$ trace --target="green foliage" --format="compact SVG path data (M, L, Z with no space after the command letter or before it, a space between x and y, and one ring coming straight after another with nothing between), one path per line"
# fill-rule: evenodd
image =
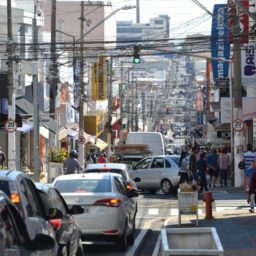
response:
M57 149L55 148L51 148L50 150L49 148L48 154L48 158L50 162L62 162L66 159L68 158L68 151L64 148Z

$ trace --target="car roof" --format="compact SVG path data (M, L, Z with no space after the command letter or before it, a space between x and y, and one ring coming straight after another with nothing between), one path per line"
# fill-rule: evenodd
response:
M20 177L23 177L30 178L27 174L21 171L13 170L1 170L0 173L0 179L6 179L15 180Z
M54 181L53 182L54 185L55 181L62 180L68 180L85 179L112 179L110 178L116 176L111 173L102 173L94 172L96 173L91 173L73 174L63 175L56 177Z
M108 168L119 169L126 170L128 169L126 164L122 163L97 163L95 164L91 163L86 166L85 170L96 169L101 168L105 168L103 167Z

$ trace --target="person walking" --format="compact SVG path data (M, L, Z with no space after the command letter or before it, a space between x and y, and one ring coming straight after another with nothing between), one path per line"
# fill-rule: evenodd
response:
M247 178L246 173L247 169L251 168L253 160L255 160L256 158L256 153L254 152L253 151L252 145L249 142L247 145L247 149L242 155L243 160L245 168L244 166L244 181L245 189L249 183L248 176Z
M71 150L69 154L69 156L65 161L64 159L63 166L63 173L64 175L68 174L72 174L77 173L81 170L83 169L77 158L78 158L78 154L76 150Z
M220 186L223 187L223 182L224 184L224 186L227 187L227 182L228 172L230 165L230 158L227 152L226 148L225 147L222 151L222 152L218 159L218 164L220 171Z
M6 165L6 156L1 147L0 148L0 168L3 169L4 169L4 168Z
M198 154L199 150L199 149L196 145L194 148L193 146L192 152L189 159L189 175L191 180L194 181L192 180L198 181L197 166L197 160L196 155Z
M207 181L206 177L207 171L207 165L206 154L207 153L203 152L200 154L200 158L197 164L198 166L198 172L200 179L200 188L199 192L202 192L204 188L206 192L207 191L208 191Z
M247 174L249 178L250 182L249 181L248 196L248 203L250 203L250 207L249 212L254 213L255 202L256 184L256 160L254 160L251 168L247 169Z
M212 187L210 186L216 187L216 183L218 175L219 175L218 161L219 155L218 157L217 151L214 147L209 155L208 154L207 160L207 164L209 172L210 178L210 182L209 186Z
M104 153L101 153L97 160L98 163L106 163L106 156L105 158Z
M188 154L184 151L182 151L180 156L179 163L179 175L180 177L179 184L186 182L190 181L189 180L188 169L188 163L186 159L187 155Z

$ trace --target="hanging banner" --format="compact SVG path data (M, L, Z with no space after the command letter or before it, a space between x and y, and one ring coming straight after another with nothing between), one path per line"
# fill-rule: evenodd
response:
M256 65L255 67L256 59L255 44L251 43L253 44L244 44L241 50L241 64L242 84L247 85L254 85L255 87L256 79Z
M230 45L228 39L228 18L227 5L225 4L216 4L214 6L212 23L211 42L211 55L213 59L212 62L213 76L214 80L220 78L224 78L228 77L229 62L227 61L223 61L213 60L216 59L224 59L229 60L230 56Z

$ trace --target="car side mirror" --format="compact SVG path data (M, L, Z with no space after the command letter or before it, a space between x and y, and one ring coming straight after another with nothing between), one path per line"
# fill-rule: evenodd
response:
M84 213L84 208L79 205L74 205L70 208L69 209L69 214L73 214L72 215L76 214L80 214Z
M35 238L35 239L27 241L26 245L24 246L30 250L34 251L41 250L47 250L51 249L55 247L55 241L51 236L43 234L37 234Z
M62 211L56 208L50 208L49 211L49 219L59 219L63 218L63 214Z
M136 182L141 182L141 179L139 177L135 177L133 180Z

